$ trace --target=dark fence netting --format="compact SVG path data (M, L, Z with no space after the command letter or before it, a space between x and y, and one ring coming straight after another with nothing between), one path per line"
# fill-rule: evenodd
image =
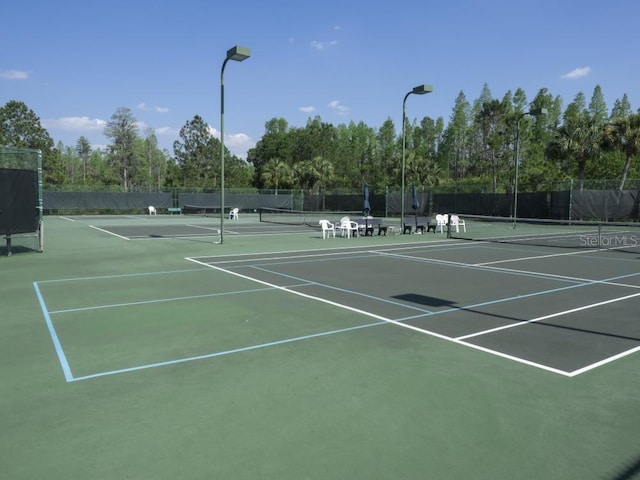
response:
M568 219L634 221L640 220L640 191L634 188L621 191L615 189L601 190L574 190L570 182L555 190L517 193L517 218ZM184 211L198 211L211 212L220 210L220 191L213 189L206 192L184 192L176 188L164 193L84 192L66 192L44 191L44 209L48 211L109 210L145 210L149 206L154 206L160 210L171 208L180 208ZM225 209L238 208L244 212L257 211L261 208L272 208L311 211L351 211L356 212L365 210L363 191L286 191L225 189ZM509 192L489 193L478 188L473 191L440 187L431 188L420 186L415 190L418 203L417 211L413 209L414 201L412 189L409 185L405 190L404 205L404 215L433 215L440 213L450 213L512 217L514 210L514 194ZM402 209L402 193L394 187L379 191L369 190L369 202L373 216L399 217Z
M433 213L446 213L469 214L501 216L512 216L514 196L506 193L433 193ZM540 194L532 193L526 202L521 202L522 195L519 195L519 215L527 210L531 213L541 213L544 209L540 203L540 199L535 196L540 195L546 196L546 194ZM536 212L532 211L535 209L539 210Z
M587 220L592 219L605 220L609 219L632 220L640 220L639 207L640 195L638 191L622 190L577 190L572 192L571 201L571 219L583 219Z
M362 194L314 194L305 192L303 201L304 205L303 210L308 211L350 211L355 212L360 211L364 211L364 198ZM386 195L381 194L369 193L369 202L371 214L382 215L386 212Z
M289 209L293 207L293 198L291 194L256 194L225 192L225 209L232 208L238 208L242 211L256 211L261 208L278 208ZM185 208L207 210L220 210L220 192L213 193L182 193L178 194L178 207Z
M45 210L146 210L148 206L153 206L157 208L168 208L172 206L172 195L169 193L144 193L102 192L55 192L45 191L43 194L43 204Z
M550 213L549 218L563 220L569 219L571 200L571 191L555 191L549 193L549 211Z
M433 212L433 193L429 190L417 191L416 194L418 206L418 209L413 209L414 202L413 195L410 189L407 189L405 193L404 204L405 215L416 215L420 216L429 215ZM387 195L387 214L390 216L399 216L402 209L402 194L399 192L394 192Z

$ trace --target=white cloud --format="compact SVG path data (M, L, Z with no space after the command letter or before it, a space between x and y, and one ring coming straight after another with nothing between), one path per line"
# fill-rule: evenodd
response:
M239 134L225 135L225 146L229 149L231 153L241 158L246 160L247 155L247 151L251 148L255 147L255 142L251 138L251 137L243 133L237 133Z
M225 145L229 148L236 148L243 147L250 144L252 142L250 137L242 132L237 134L233 134L225 136Z
M315 111L316 110L315 107L311 106L300 106L302 107L298 107L298 110L305 113L310 113Z
M206 125L208 126L209 133L215 138L220 138L220 132L215 128L210 126L210 125Z
M9 70L7 71L0 71L0 78L10 80L24 80L28 78L28 73L23 71L15 70Z
M48 128L69 131L85 132L90 131L103 131L107 124L106 120L98 119L91 119L85 116L81 117L64 117L57 119L47 119L43 120L43 127Z
M225 146L232 154L246 160L247 151L251 148L255 147L255 141L253 141L249 135L242 133L235 134L225 134ZM216 129L214 127L208 126L210 134L215 138L220 138L220 132Z
M166 126L168 127L160 127L155 129L155 133L158 135L163 136L178 136L179 134L179 130Z
M145 122L141 121L137 121L133 124L137 126L139 132L143 132L147 130L147 128L149 128Z
M590 74L592 70L591 71L591 67L583 67L581 68L577 68L561 76L561 78L571 79L575 79L584 77Z
M339 100L333 100L335 101L331 101L328 105L328 107L334 110L340 115L345 115L349 110L349 108L343 105L341 105Z
M333 41L323 42L316 41L312 41L310 45L314 48L319 51L321 51L329 47L335 46L338 42L334 40Z
M169 108L157 106L148 105L144 102L142 102L137 105L137 109L144 111L151 111L159 113L167 113L170 111Z

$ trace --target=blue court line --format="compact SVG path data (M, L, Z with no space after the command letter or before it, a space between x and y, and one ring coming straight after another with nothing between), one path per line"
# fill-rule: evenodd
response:
M94 310L141 305L175 301L196 299L214 297L219 296L240 294L247 293L252 293L269 290L273 290L273 286L268 288L261 288L245 290L239 290L231 292L218 293L197 295L150 300L113 304L101 305L86 307L81 307L69 309L49 311L49 315L58 314L71 313L83 311Z
M74 380L69 364L54 327L39 287L38 283L34 281L33 285L45 319L46 324L53 342L55 350L57 354L67 382L70 382Z
M425 315L418 315L410 317L406 317L396 320L401 322L414 319L423 318L429 316L443 314L462 310L462 311L489 305L502 303L543 295L555 293L562 291L589 286L597 284L610 282L614 280L635 276L640 274L633 273L601 280L595 280L562 287L509 297L487 301L469 305L443 310ZM635 286L619 284L614 286L622 288L640 288Z
M178 273L183 273L201 271L208 271L204 268L196 268L194 269L186 269L165 271L137 273L128 274L106 275L102 276L80 277L66 278L60 279L42 280L38 282L38 284L68 282L78 281L95 280L108 279L134 277L157 275L164 275Z
M382 325L388 322L381 321L373 323L341 329L323 332L281 340L239 348L191 357L187 357L179 359L138 366L82 376L70 379L68 382L72 382L85 380L107 376L165 366L212 358L227 355L244 352L267 347L280 345L325 336L352 331L378 325Z
M389 300L355 291L333 286L326 284L315 282L314 281L291 275L278 272L257 266L252 267L248 267L258 270L274 275L280 276L304 283L297 285L287 286L287 288L303 287L312 285L321 287L346 293L380 302L402 307L405 308L431 314L432 311L391 300ZM243 268L248 268L246 267L240 267Z

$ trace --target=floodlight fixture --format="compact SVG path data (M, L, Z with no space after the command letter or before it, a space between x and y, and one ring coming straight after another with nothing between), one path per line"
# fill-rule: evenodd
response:
M421 95L425 94L430 93L433 91L433 87L431 85L423 84L425 85L420 85L413 88L411 93Z

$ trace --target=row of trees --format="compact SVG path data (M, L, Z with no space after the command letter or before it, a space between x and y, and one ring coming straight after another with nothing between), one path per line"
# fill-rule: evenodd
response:
M582 92L563 111L561 98L541 89L532 101L528 102L523 91L507 92L502 99L494 99L486 84L479 98L471 104L462 91L457 97L446 128L443 119L424 118L419 122L405 119L406 159L406 182L428 186L468 183L489 185L492 191L510 191L514 185L517 146L515 141L520 138L520 186L534 192L545 184L577 178L581 189L584 179L618 179L618 187L622 189L628 176L640 179L640 165L636 162L640 148L640 113L633 113L627 95L617 101L609 113L600 87L596 85L590 103ZM256 169L255 181L258 186L300 187L309 188L336 187L358 188L365 182L379 190L388 185L400 185L402 137L396 133L394 122L389 118L377 131L363 123L334 126L323 122L317 117L309 120L305 128L290 128L284 118L273 119L266 123L265 133L254 149L249 151L248 160ZM535 109L546 109L547 115L534 117L526 114Z
M575 178L582 184L584 179L618 179L618 188L623 189L627 178L640 178L640 110L634 114L626 94L608 111L600 86L596 86L588 103L585 95L580 92L564 110L561 98L541 89L530 103L521 88L496 100L485 84L480 95L472 104L461 91L456 99L447 126L442 118L424 117L421 121L405 119L406 158L406 183L426 186L468 184L488 185L492 191L511 191L515 177L516 154L519 150L519 184L523 190L537 191L545 184ZM134 116L129 108L118 108L103 131L109 142L107 149L94 149L85 137L80 137L74 146L55 145L36 115L23 102L11 101L0 109L0 144L39 149L43 152L46 187L69 184L89 188L115 186L125 191L185 187L216 188L220 182L220 143L204 120L198 114L186 122L173 146L173 154L159 148L154 131L148 130L141 136ZM264 135L249 152L245 161L225 151L225 182L227 187L331 189L359 189L365 182L378 191L401 183L402 137L389 117L378 130L361 122L335 126L316 117L309 119L304 127L291 127L284 118L274 118L266 122ZM532 109L547 109L544 116L526 115Z
M173 157L168 151L159 149L157 138L153 130L149 129L141 137L136 120L129 108L118 108L105 127L104 134L111 141L106 149L94 148L84 136L79 137L75 145L67 146L59 142L56 146L49 134L41 125L39 117L22 102L11 101L0 108L0 145L37 149L43 152L43 172L45 187L70 186L89 190L97 188L111 187L125 191L158 191L164 188L180 186L215 187L219 181L218 175L220 164L220 141L211 135L208 127L200 117L196 116L181 129L180 136L183 142L175 142ZM250 186L253 170L246 162L232 155L227 150L225 159L229 172L226 176L231 186Z

